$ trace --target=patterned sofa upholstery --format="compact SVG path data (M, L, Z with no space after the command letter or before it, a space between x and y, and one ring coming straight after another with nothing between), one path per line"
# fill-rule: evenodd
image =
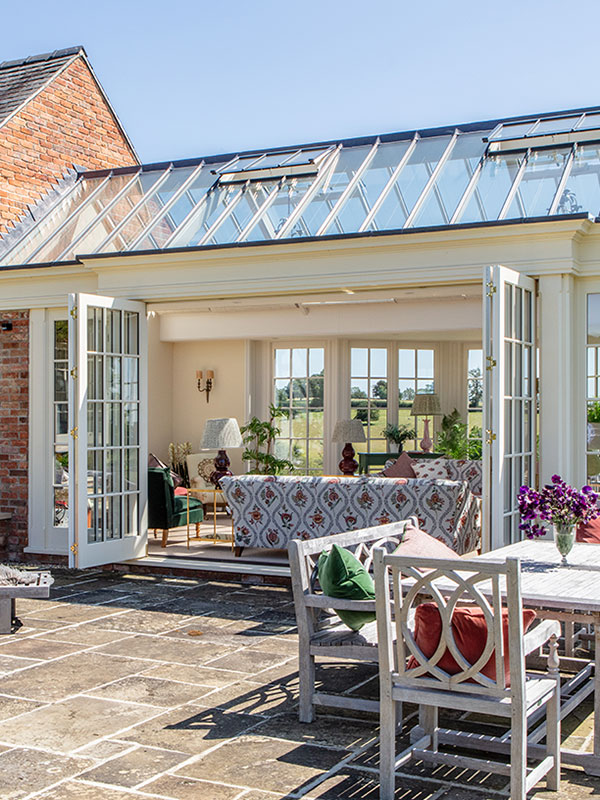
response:
M474 550L479 545L480 535L479 503L470 490L466 481L380 478L371 476L352 477L274 476L243 475L223 478L221 484L227 502L233 511L236 552L238 556L244 547L285 548L292 538L307 539L375 526L416 516L422 529L444 542L460 554Z

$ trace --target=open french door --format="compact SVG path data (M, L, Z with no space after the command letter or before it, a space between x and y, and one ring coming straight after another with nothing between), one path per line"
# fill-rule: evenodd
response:
M519 487L524 484L533 485L536 479L536 432L537 428L536 371L536 289L534 280L515 271L501 266L487 267L484 289L484 353L485 357L484 448L484 549L493 549L522 539L519 528L518 495Z
M147 542L147 338L145 304L86 294L71 294L69 298L69 510L69 567L83 568L124 561L145 556Z

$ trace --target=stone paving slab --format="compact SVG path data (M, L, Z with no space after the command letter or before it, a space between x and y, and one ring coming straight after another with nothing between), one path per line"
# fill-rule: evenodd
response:
M10 667L0 684L0 799L5 800L128 800L136 798L180 800L378 800L378 765L377 720L375 716L319 710L316 722L304 726L297 721L298 684L296 631L289 588L152 576L131 576L53 571L56 581L51 598L24 605L17 612L24 624L15 634L0 638L0 668ZM396 800L506 800L506 778L416 762L405 766L397 778ZM349 664L340 660L317 669L316 686L332 692L351 691L362 697L377 697L376 667L372 664ZM564 769L560 796L546 791L543 782L529 796L529 800L585 800L600 796L600 778L588 778L581 771ZM564 727L570 744L590 749L591 707L581 706ZM415 719L410 716L397 744L401 748ZM481 720L462 723L481 728Z

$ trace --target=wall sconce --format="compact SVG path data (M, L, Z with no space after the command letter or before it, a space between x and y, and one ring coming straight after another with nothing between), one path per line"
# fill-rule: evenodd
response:
M205 385L202 388L203 375L203 371L201 370L196 371L197 387L199 392L206 392L206 396L207 404L209 401L209 395L213 388L214 374L214 370L207 370L206 373Z

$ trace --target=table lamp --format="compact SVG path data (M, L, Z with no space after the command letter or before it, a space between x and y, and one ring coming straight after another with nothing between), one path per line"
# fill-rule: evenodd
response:
M431 452L433 448L433 442L430 436L429 427L429 416L440 416L442 413L438 396L433 393L417 393L414 398L411 410L410 415L415 417L420 416L425 417L424 422L424 434L420 444L422 452Z
M237 420L233 418L216 418L206 420L200 445L200 449L217 449L218 453L214 460L215 468L209 479L217 488L222 477L231 474L230 468L230 462L225 449L243 447L243 441Z
M366 441L363 425L361 421L357 419L350 420L341 420L336 423L332 438L332 442L337 443L344 443L344 447L342 451L342 459L339 464L339 468L343 475L353 476L358 466L358 462L354 459L355 453L352 443L361 443Z

